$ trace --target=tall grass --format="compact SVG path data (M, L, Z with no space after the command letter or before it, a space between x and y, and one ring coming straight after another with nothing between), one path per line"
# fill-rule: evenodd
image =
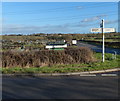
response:
M87 63L92 62L94 61L93 54L93 52L88 48L82 47L80 48L69 48L65 50L49 50L33 51L28 51L16 52L10 51L2 52L2 67L9 67L7 68L16 67L21 67L25 68L34 67L39 67L48 66L56 64L68 64L83 63Z

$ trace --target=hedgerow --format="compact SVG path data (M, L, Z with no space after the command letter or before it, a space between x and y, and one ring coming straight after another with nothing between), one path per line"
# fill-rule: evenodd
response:
M25 68L34 67L39 67L48 66L56 64L68 64L83 63L87 63L92 62L96 59L93 58L93 53L89 48L83 47L79 47L81 48L69 48L65 50L48 50L32 51L20 51L22 52L15 51L17 52L13 51L8 51L2 52L2 58L1 56L2 63L2 67L9 67L7 68L16 67L21 67Z

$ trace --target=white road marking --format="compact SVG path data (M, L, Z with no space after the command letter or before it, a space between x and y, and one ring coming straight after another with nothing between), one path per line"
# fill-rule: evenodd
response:
M96 76L96 74L80 74L80 76Z
M103 76L117 76L117 74L100 74Z

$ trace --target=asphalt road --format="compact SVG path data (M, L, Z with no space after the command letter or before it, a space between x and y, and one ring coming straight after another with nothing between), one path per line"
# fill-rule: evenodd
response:
M92 77L84 76L61 76L37 77L30 77L26 76L22 77L4 77L3 75L2 82L2 99L118 99L118 88L119 90L118 83L118 75L116 76L90 76ZM116 73L115 71L114 73Z
M96 52L101 52L102 54L102 45L97 45L89 44L82 42L78 41L77 44L77 46L82 47L87 47L95 51ZM120 54L120 49L110 48L105 47L105 53L111 53L115 54L116 51L116 54Z

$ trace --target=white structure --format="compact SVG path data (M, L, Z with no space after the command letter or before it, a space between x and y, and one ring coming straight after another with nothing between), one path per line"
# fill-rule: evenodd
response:
M55 48L67 48L67 44L62 45L58 45L55 44L51 45L46 45L45 49L46 48L48 49Z
M116 31L115 28L104 28L104 32L115 32ZM93 28L92 27L91 32L102 32L102 29L100 28Z
M47 43L45 48L50 49L60 49L67 48L67 43L63 41L59 41L57 42L51 42Z
M72 44L75 45L77 44L77 40L72 40Z
M103 35L102 41L103 39L102 52L102 60L104 63L105 59L105 45L104 38L105 40L104 32L115 32L115 28L104 28L104 19L103 19L100 25L100 28L93 28L92 27L91 32L102 32L102 37Z

